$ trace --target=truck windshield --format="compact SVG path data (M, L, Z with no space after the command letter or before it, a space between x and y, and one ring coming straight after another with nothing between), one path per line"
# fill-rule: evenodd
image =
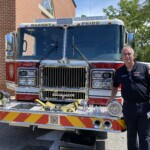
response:
M79 53L73 48L73 45L75 45L85 57L89 60L120 60L120 47L121 41L120 39L121 35L120 31L120 27L119 25L115 25L109 24L111 25L95 25L89 26L91 25L83 26L69 27L68 29L67 46L66 57L69 59L79 59L79 60L83 59Z
M63 37L64 31L62 27L35 27L31 28L21 28L20 30L19 55L19 59L54 59L58 59L62 58Z

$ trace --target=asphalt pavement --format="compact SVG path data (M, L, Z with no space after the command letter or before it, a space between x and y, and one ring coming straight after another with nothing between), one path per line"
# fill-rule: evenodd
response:
M0 123L0 150L53 150L56 148L54 144L54 140L58 138L56 137L61 135L58 135L53 131L46 129L35 129L34 132L32 128L23 127L9 126L9 125L4 123ZM108 138L105 143L105 150L127 150L126 145L126 132L122 132L124 133L108 133ZM54 132L52 135L53 138L55 134L55 138L51 139L49 135L53 132Z
M37 140L38 137L45 134L50 131L43 129L38 129L34 131L30 128L23 127L9 126L8 124L0 123L0 150L49 150L49 148L53 142L51 141Z

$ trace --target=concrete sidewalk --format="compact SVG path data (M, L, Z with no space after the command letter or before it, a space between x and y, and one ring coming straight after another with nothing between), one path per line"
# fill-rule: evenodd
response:
M105 150L127 150L127 141L126 132L121 132L123 133L108 133L108 139L106 140L105 147L106 145Z

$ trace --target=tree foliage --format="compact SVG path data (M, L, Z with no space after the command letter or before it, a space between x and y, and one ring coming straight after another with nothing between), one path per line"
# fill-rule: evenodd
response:
M150 10L149 12L150 8L149 2L147 3L141 3L140 0L120 0L120 2L118 4L118 8L115 8L112 6L107 7L109 8L103 9L103 11L110 19L115 18L122 19L120 20L124 21L125 27L127 28L128 32L131 32L135 34L135 42L136 46L135 48L137 51L137 56L139 60L144 61L150 61L150 57L145 57L148 55L150 56Z

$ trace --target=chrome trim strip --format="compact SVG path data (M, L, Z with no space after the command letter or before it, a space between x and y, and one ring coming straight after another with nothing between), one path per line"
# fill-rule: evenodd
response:
M91 96L96 96L99 97L97 96L106 97L110 97L111 95L111 90L89 90L89 96L93 97ZM118 91L116 96L121 96L121 91Z
M31 87L16 87L16 93L22 93L20 92L25 93L39 93L40 91L40 89L39 88Z

